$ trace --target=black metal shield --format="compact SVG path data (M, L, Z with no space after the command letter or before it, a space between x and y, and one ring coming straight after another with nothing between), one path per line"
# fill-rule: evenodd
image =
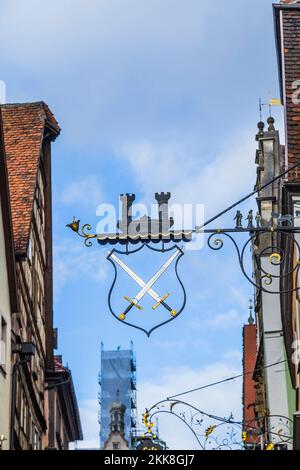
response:
M160 249L145 243L135 249L123 251L114 249L108 254L107 258L111 263L114 269L114 276L108 297L108 303L111 314L119 321L127 325L142 331L149 337L154 330L176 319L184 309L186 302L186 292L178 273L178 264L184 253L177 245L167 248ZM161 270L162 272L152 285L151 282ZM153 264L159 270L154 272ZM142 290L144 294L139 301ZM137 317L137 321L131 320Z

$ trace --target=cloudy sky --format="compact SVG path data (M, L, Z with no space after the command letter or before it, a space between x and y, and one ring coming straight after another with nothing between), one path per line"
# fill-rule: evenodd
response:
M78 447L98 447L98 375L100 363L100 341L108 349L117 347L128 348L132 339L137 356L139 410L169 395L241 372L242 326L248 317L247 305L252 293L251 286L242 278L234 252L230 247L219 253L206 249L186 254L180 265L181 276L187 289L187 308L177 320L156 332L150 338L117 322L108 312L107 295L112 279L112 270L105 258L105 249L95 245L88 249L64 227L75 215L85 222L97 225L96 208L100 202L118 205L118 194L125 192L136 193L137 201L152 202L154 191L172 191L172 201L205 204L205 215L209 217L252 190L255 182L255 142L256 124L259 119L258 100L279 97L271 0L128 0L53 0L46 10L38 0L0 0L0 79L6 83L7 102L45 101L54 113L63 131L53 146L53 164L55 324L59 329L59 351L73 372L81 412L85 441ZM204 410L216 414L239 417L241 413L241 380L191 395L190 400ZM188 431L163 415L160 419L160 433L171 448L195 448L196 444ZM282 127L281 110L274 110L278 125ZM231 225L234 214L217 223ZM252 201L241 207L244 212L256 204Z

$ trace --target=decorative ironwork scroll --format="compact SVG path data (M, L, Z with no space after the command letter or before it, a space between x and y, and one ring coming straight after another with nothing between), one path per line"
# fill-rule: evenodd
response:
M300 264L300 246L293 234L299 232L296 228L293 232L290 228L281 228L275 229L254 229L249 231L249 238L241 248L235 239L232 235L233 230L218 230L206 231L209 235L207 243L210 249L217 251L222 249L224 245L224 239L230 240L234 246L240 268L244 276L256 289L272 294L283 294L296 291L300 288L298 280ZM279 244L266 244L264 239L275 234L281 240L287 238L292 248L290 253L296 253L296 261L291 265L290 260L286 260L287 253L283 250ZM246 250L251 248L256 264L256 272L254 277L246 272L245 263L245 258ZM289 289L282 289L283 281L288 281L287 285L294 286ZM248 230L234 230L234 233L239 233L248 232ZM294 284L292 281L293 277L295 280Z
M87 233L92 230L92 226L89 224L85 224L80 228L80 220L78 220L74 217L73 221L69 224L66 226L68 227L78 235L79 237L84 238L84 243L86 247L91 247L92 245L92 239L98 238L96 234Z
M267 430L265 427L265 418L259 418L245 423L234 419L232 412L229 417L222 417L207 413L188 403L174 399L166 399L157 403L144 413L143 418L143 422L147 429L147 433L151 435L153 426L153 418L158 415L163 414L167 414L183 422L186 426L193 434L198 445L203 450L272 450L276 448L282 448L293 443L292 430L292 422L289 418L281 416L266 416L269 421L272 419L273 424ZM265 442L262 449L262 445L261 436Z

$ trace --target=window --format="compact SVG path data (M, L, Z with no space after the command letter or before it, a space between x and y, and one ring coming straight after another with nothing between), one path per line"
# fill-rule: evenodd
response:
M60 433L61 433L61 429L62 419L59 404L57 399L56 406L56 431Z
M34 435L33 438L34 436L33 448L34 450L38 450L40 445L40 440L39 435L37 430L34 431Z
M23 429L26 436L28 432L28 414L29 410L27 400L25 400L24 409L24 418Z
M120 449L121 447L120 442L113 442L113 449L116 450Z
M22 398L21 407L21 413L20 424L25 434L27 434L28 430L28 405L27 400L24 394L23 394Z
M7 325L3 317L1 317L0 332L0 366L4 367L5 368L7 361Z
M24 417L25 401L24 394L22 393L21 397L21 401L20 418L20 424L23 429L24 423Z
M33 419L31 421L30 432L30 436L31 448L34 448L34 441L35 431L35 427Z
M30 263L31 265L32 263L32 241L30 236L28 247L27 256Z

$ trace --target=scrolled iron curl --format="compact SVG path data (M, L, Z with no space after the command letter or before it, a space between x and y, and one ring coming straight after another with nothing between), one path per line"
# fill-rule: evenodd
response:
M229 238L232 242L236 250L241 270L245 278L257 289L268 293L277 294L291 293L299 290L298 283L298 279L300 264L300 259L289 271L278 274L272 274L268 272L261 266L258 267L262 275L261 275L259 284L252 279L247 273L244 264L244 260L246 248L253 243L256 244L260 236L271 233L268 230L259 232L257 232L248 239L241 249L239 247L233 237L228 232L217 230L209 236L207 241L208 247L214 251L218 251L224 247L224 240L220 236ZM286 255L282 249L282 248L272 245L265 248L260 252L260 256L263 256L266 252L271 252L269 258L271 265L283 268L286 259ZM272 285L274 279L283 279L293 275L294 273L296 277L296 287L291 289L275 291L267 288ZM296 251L300 254L300 244L295 240L294 236L287 232L278 230L277 232L290 239Z
M283 250L279 247L277 247L272 245L263 249L260 253L260 256L264 256L266 252L267 253L272 252L270 256L269 257L270 263L274 266L283 266L286 258L286 255ZM261 267L260 266L260 270L264 273L267 278L273 277L274 278L278 278L282 277L279 275L272 274L274 275L272 275L266 271ZM294 269L287 273L286 276L291 274L293 273L295 269Z
M220 238L214 239L213 237L217 234L211 234L208 239L208 245L212 250L217 251L223 248L224 244L224 241ZM216 246L213 246L214 245Z
M209 414L183 401L166 399L159 402L152 406L149 410L151 421L155 415L162 413L171 415L176 417L186 425L190 430L203 450L217 450L245 448L245 444L243 434L245 434L249 437L256 437L256 441L252 441L253 450L261 445L259 437L265 434L264 423L265 417L255 418L245 423L241 421L235 421L233 417L227 418L223 418ZM289 418L278 415L269 415L268 418L278 418L278 424L268 431L277 444L284 443L293 443L293 438L290 434L289 424L294 423ZM188 409L183 412L177 408L180 404ZM185 417L187 411L190 411L190 418ZM161 408L165 408L164 403L170 410Z
M232 450L237 447L241 449L244 447L244 443L241 438L239 440L236 436L242 436L242 427L240 423L219 423L215 428L213 432L205 439L204 444L204 450L208 450L208 446L212 448L212 450L218 450L225 449ZM219 437L216 431L221 427L226 427L225 432L228 437Z
M83 235L79 235L86 238L85 239L84 243L86 247L90 247L92 246L92 242L91 240L92 238L96 238L96 236L86 232L88 231L89 233L92 229L92 227L90 224L86 224L84 225L83 225L81 230L82 234Z

